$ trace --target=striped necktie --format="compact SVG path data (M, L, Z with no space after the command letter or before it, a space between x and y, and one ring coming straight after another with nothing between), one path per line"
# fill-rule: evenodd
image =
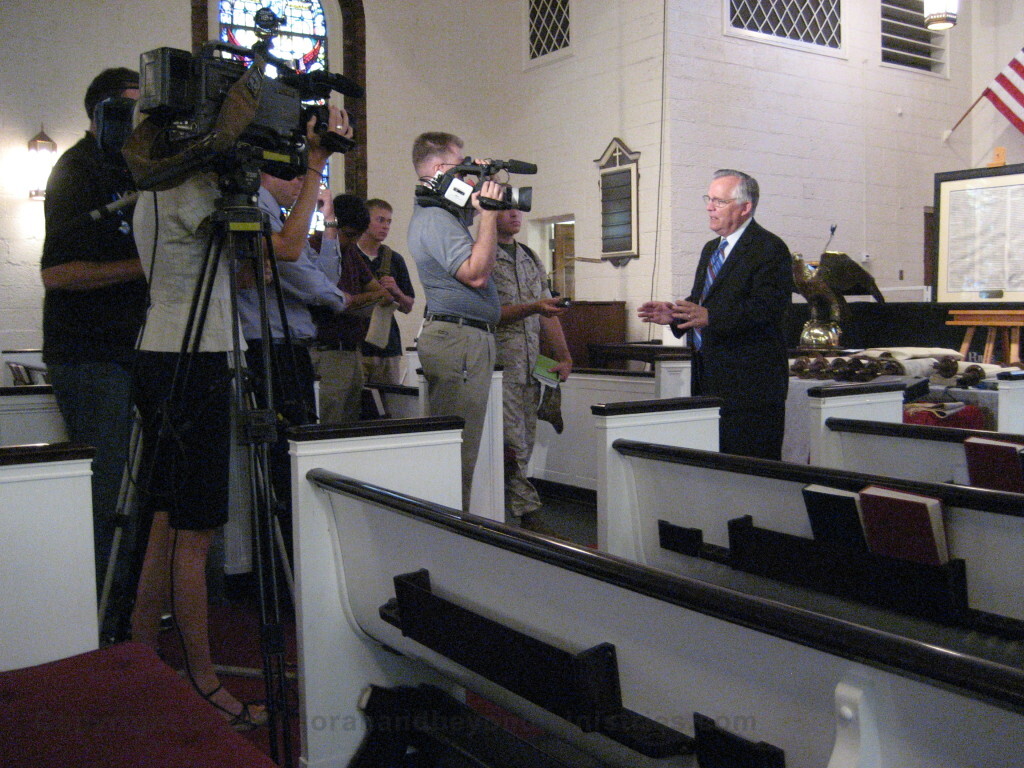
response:
M712 257L708 266L705 280L701 296L701 303L705 300L708 295L709 291L721 268L725 258L725 249L727 240L722 238ZM702 346L702 334L700 329L693 328L691 332L695 349L700 350Z

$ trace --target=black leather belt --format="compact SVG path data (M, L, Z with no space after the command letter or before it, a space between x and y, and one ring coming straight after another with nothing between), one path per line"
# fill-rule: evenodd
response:
M426 314L426 320L433 321L437 321L469 326L480 329L493 334L496 326L482 321L453 315L437 314Z
M354 343L326 342L319 342L314 345L318 351L346 351L353 352L357 350L358 346Z

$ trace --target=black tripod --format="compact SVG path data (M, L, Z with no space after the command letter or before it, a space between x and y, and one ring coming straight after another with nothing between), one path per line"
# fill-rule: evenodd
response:
M222 194L211 217L212 226L202 266L199 272L171 385L163 411L159 440L174 439L174 419L182 416L175 404L186 402L185 393L202 384L194 370L222 258L232 259L225 272L229 275L233 355L229 352L231 380L231 403L236 441L246 449L249 472L254 567L258 591L260 619L260 636L271 754L277 762L291 766L292 740L289 726L285 650L276 542L280 541L276 502L270 476L268 449L277 439L277 418L274 406L272 341L267 309L268 289L264 280L264 264L269 264L282 319L286 318L280 291L280 278L273 255L268 218L253 203L260 181L257 151L236 147L231 165L220 173L219 183ZM239 331L237 292L239 288L239 272L251 271L258 303L262 370L257 374L262 383L262 407L256 407L252 376L241 355L242 342ZM186 672L192 677L186 652Z

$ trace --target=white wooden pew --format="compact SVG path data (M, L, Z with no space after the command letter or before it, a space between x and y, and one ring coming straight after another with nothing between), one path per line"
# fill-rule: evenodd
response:
M716 739L745 752L734 765L776 765L780 762L754 762L753 754L778 758L763 742L782 752L789 768L982 766L1019 764L1019 745L1024 742L1024 674L1021 649L986 638L970 638L888 614L852 613L844 606L815 605L803 590L782 587L766 598L762 579L738 579L720 564L692 559L688 570L673 574L457 512L457 431L442 424L437 431L366 435L305 433L293 442L299 599L300 683L305 765L346 766L366 731L356 703L366 686L410 685L427 678L449 691L470 688L612 766L678 766L694 764L671 751L713 749ZM593 685L587 697L564 679L557 685L538 675L565 670L551 659L564 659ZM694 721L698 712L719 728L716 738L697 732ZM635 751L660 746L666 752L658 761Z
M837 468L872 474L882 474L921 481L970 485L963 442L972 436L1024 444L1024 434L1016 434L926 425L880 422L857 419L828 418L824 425L831 439L837 442L837 449L831 453Z
M658 360L653 373L643 372L584 370L575 372L561 386L562 411L564 431L559 435L548 422L538 422L536 441L529 468L529 476L573 487L596 490L599 482L598 471L602 437L595 431L591 413L592 406L609 403L684 397L689 396L691 364L689 360Z
M64 423L50 385L36 385L0 387L0 445L20 445L41 443L62 442L67 440L67 434Z
M671 569L688 557L666 549L659 521L681 529L700 530L704 543L723 548L730 547L729 521L750 514L756 527L805 539L813 538L802 495L803 487L814 483L856 492L871 483L943 500L950 556L966 562L967 597L971 608L1024 622L1024 604L1020 599L1020 585L1024 583L1024 495L901 479L651 444L621 439L614 443L608 472L622 472L633 493L627 496L629 507L606 512L635 520L639 562Z
M40 664L98 648L96 586L91 497L91 448L64 443L0 448L0 637L0 671Z
M898 385L869 382L862 384L837 384L814 387L807 390L806 420L811 438L811 464L934 482L951 482L969 484L962 442L972 434L998 439L1019 440L1024 432L995 432L903 424ZM1000 411L1007 416L1000 423L1015 423L1010 416L1013 407L1024 409L1024 403L1015 406L1014 401L1024 390L1024 383L1005 377L999 384Z

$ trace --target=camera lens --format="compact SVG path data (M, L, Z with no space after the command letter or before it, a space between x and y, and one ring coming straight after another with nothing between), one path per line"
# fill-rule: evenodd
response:
M505 192L504 201L513 208L526 212L530 212L532 205L532 187L522 187L518 188L512 187L508 187Z

